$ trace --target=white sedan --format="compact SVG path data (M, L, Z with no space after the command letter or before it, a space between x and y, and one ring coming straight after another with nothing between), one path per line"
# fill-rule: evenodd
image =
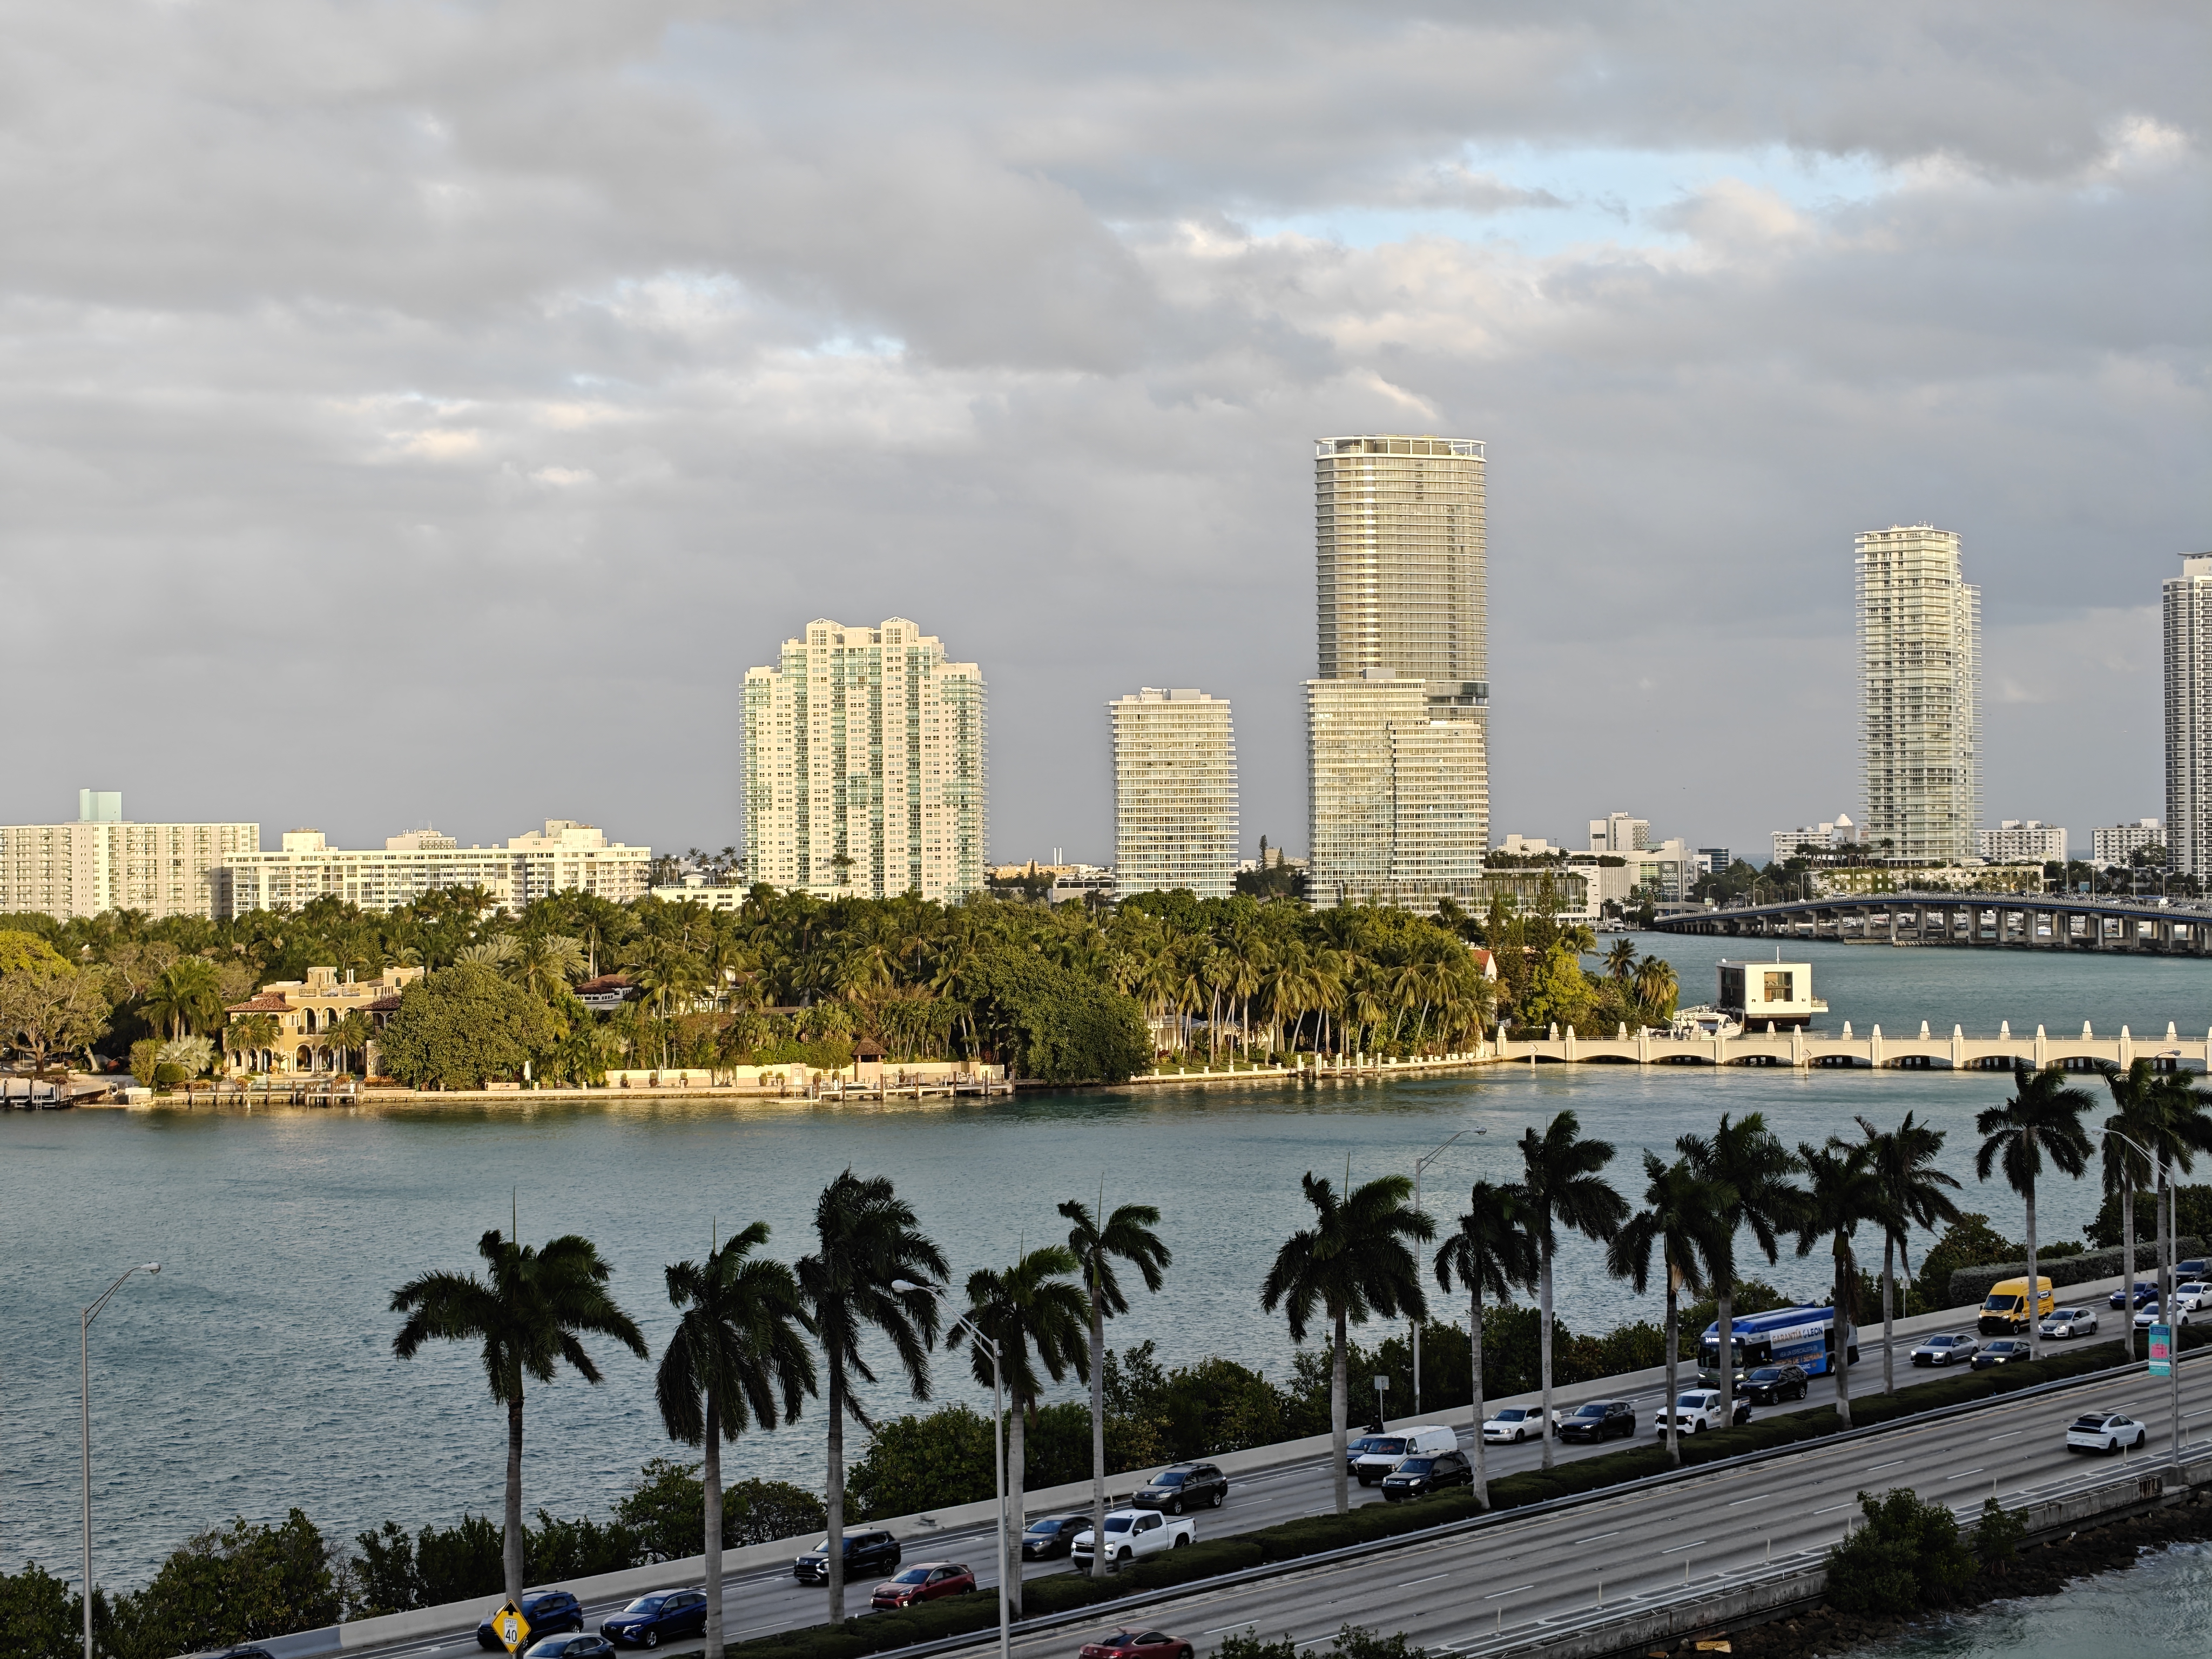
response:
M2177 1284L2174 1291L2174 1300L2177 1306L2189 1313L2212 1310L2212 1284L2200 1281Z
M2039 1328L2041 1334L2046 1337L2069 1339L2094 1334L2098 1328L2098 1316L2094 1310L2084 1307L2056 1310L2042 1322Z
M2128 1447L2140 1448L2146 1443L2145 1427L2130 1418L2115 1412L2094 1411L2078 1417L2069 1425L2066 1434L2067 1450L2115 1454Z
M2134 1317L2134 1324L2136 1329L2145 1329L2153 1325L2168 1322L2159 1303L2153 1302L2137 1311ZM2183 1326L2192 1323L2191 1305L2176 1296L2177 1312L2175 1322Z
M1482 1432L1486 1443L1518 1443L1532 1437L1542 1437L1542 1414L1540 1408L1508 1407L1500 1409L1483 1423Z
M1913 1365L1945 1366L1957 1361L1970 1360L1979 1349L1979 1343L1974 1336L1963 1334L1942 1334L1930 1336L1910 1351L1910 1360Z

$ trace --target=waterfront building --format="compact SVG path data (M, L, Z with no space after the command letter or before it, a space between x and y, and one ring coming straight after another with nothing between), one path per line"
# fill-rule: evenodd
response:
M2003 820L1996 830L1978 830L1978 855L1984 860L1994 864L2065 863L2068 854L2068 833L2063 827L2051 826L2036 820Z
M37 913L61 921L125 909L143 912L150 921L175 916L213 917L216 914L216 872L230 859L258 849L259 825L252 823L132 823L123 818L120 792L81 790L77 821L0 826L0 914Z
M1606 817L1589 819L1589 851L1601 854L1623 854L1646 848L1650 844L1650 822L1615 811Z
M2164 583L2164 669L2167 849L2169 867L2200 878L2212 875L2212 552L2183 556L2183 574Z
M351 969L341 973L333 966L312 966L304 981L276 981L264 987L253 998L227 1008L231 1024L257 1014L270 1015L276 1030L274 1042L251 1050L234 1050L233 1068L242 1073L277 1075L334 1069L339 1060L328 1038L349 1012L362 1012L374 1031L381 1031L398 1008L401 992L426 972L422 966L387 967L376 981L357 981ZM377 1071L376 1046L373 1039L363 1059L369 1073Z
M2093 861L2098 867L2131 866L2136 854L2166 847L2165 834L2160 818L2145 817L2134 824L2097 828L2093 832Z
M823 897L917 896L951 903L983 888L987 824L986 688L976 664L950 661L940 641L907 619L891 618L875 627L850 627L825 618L810 622L803 636L785 641L777 665L749 669L744 684L744 781L748 866L753 881Z
M1837 819L1790 830L1770 832L1773 862L1782 864L1803 854L1800 849L1809 847L1817 854L1838 851L1856 845L1859 832L1847 814L1839 814Z
M1726 871L1733 862L1731 849L1723 847L1709 847L1695 849L1701 874L1718 874Z
M1117 896L1186 888L1200 897L1226 898L1231 895L1239 849L1238 787L1231 705L1196 690L1143 690L1110 702L1115 801L1115 875Z
M1856 538L1856 584L1861 673L1861 750L1865 793L1865 819L1859 839L1887 857L1948 864L1972 855L1980 808L1978 588L1963 581L1959 535L1922 524L1863 533Z
M1390 904L1428 911L1446 896L1464 902L1478 898L1488 845L1488 811L1484 726L1479 720L1456 718L1433 707L1424 682L1397 678L1389 669L1369 668L1356 678L1307 681L1310 793L1309 895L1316 908L1351 903Z
M281 850L234 856L216 874L216 915L223 919L258 910L301 908L318 898L332 897L368 911L387 912L439 890L482 888L492 906L516 915L534 900L563 890L584 891L620 904L641 897L649 890L651 848L611 842L597 827L569 820L548 820L544 830L511 838L503 848L459 847L453 837L427 828L386 838L383 850L332 848L320 830L305 828L283 833Z

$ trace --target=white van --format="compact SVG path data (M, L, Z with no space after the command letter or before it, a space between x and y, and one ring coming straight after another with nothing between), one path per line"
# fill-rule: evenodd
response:
M1429 1456L1458 1449L1456 1431L1444 1425L1428 1425L1390 1431L1371 1437L1370 1447L1353 1463L1352 1468L1362 1486L1372 1486L1382 1480L1404 1457Z

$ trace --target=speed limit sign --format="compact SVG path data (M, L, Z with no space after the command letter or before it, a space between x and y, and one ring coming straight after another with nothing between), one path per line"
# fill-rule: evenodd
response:
M503 1605L492 1619L494 1631L510 1654L519 1650L526 1640L532 1626L514 1603L509 1602Z

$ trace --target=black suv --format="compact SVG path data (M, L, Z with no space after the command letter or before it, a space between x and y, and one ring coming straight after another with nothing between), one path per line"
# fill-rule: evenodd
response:
M1737 1394L1759 1405L1773 1405L1784 1399L1807 1400L1809 1390L1809 1375L1793 1363L1755 1368L1738 1386Z
M844 1581L849 1584L862 1574L887 1574L900 1565L901 1553L897 1541L885 1530L854 1530L846 1532L843 1538ZM827 1538L811 1551L794 1559L794 1577L802 1583L825 1584L828 1581Z
M1637 1416L1632 1402L1616 1401L1594 1401L1584 1403L1559 1421L1557 1431L1561 1441L1597 1442L1610 1437L1634 1438L1637 1430Z
M580 1605L574 1595L563 1590L550 1590L524 1596L520 1608L530 1628L529 1639L532 1644L540 1637L564 1632L580 1632L586 1627ZM493 1627L493 1614L488 1614L478 1625L476 1634L479 1646L488 1650L501 1650L505 1646Z
M1402 1501L1430 1494L1452 1486L1473 1484L1472 1463L1462 1452L1451 1451L1426 1455L1403 1458L1382 1482L1382 1495L1386 1501Z
M1219 1508L1229 1489L1227 1479L1218 1468L1209 1463L1180 1463L1161 1472L1133 1494L1131 1502L1134 1507L1158 1510L1177 1515L1202 1504Z
M1089 1515L1065 1515L1044 1517L1031 1521L1021 1537L1021 1555L1024 1561L1048 1559L1068 1554L1074 1535L1090 1528L1091 1522Z

